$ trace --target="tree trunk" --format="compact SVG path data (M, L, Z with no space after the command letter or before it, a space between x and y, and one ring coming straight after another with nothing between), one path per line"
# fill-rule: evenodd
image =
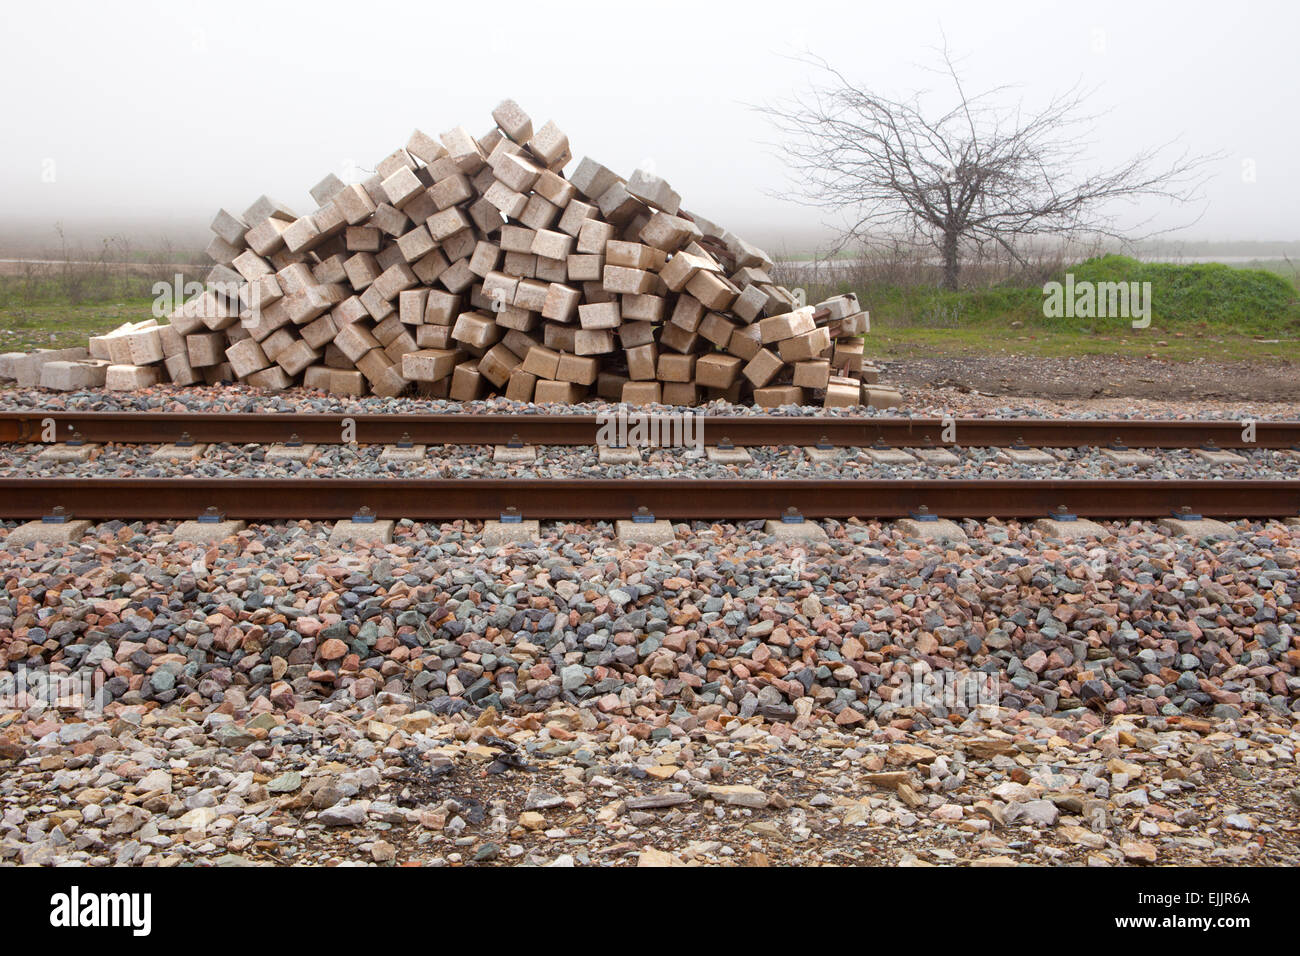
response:
M958 238L956 233L948 233L944 235L942 246L943 274L942 286L946 291L957 291L960 268L958 256Z

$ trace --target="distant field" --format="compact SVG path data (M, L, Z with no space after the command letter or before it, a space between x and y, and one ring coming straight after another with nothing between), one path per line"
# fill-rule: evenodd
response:
M894 266L879 270L886 277L876 278L870 265L832 267L833 281L807 282L808 302L852 290L872 316L869 349L896 355L956 355L990 351L1057 356L1082 355L1157 355L1174 360L1221 359L1293 359L1300 347L1300 292L1295 271L1283 260L1269 262L1269 268L1251 268L1252 262L1229 265L1214 263L1179 264L1143 262L1120 256L1107 256L1044 271L1033 280L1004 280L954 292L937 289L934 278ZM1151 283L1151 320L1149 328L1134 329L1130 318L1051 318L1044 316L1044 281L1064 281L1067 272L1077 281ZM781 274L786 284L799 285L805 271L797 265Z
M1255 259L1237 263L1229 263L1235 268L1260 270L1271 272L1287 280L1296 288L1300 290L1300 260L1268 259Z
M152 316L155 281L172 282L177 271L184 275L184 267L147 267L136 264L96 263L29 263L7 263L0 270L0 352L84 345L88 336L108 331L128 321L138 321Z
M106 270L123 273L147 273L151 275L170 275L175 272L186 272L197 268L192 264L186 263L145 262L122 264L101 264L89 260L73 261L42 259L14 259L0 258L0 277L21 277L35 271L42 275L60 271L65 267Z
M1172 361L1295 361L1300 349L1300 338L1256 339L1246 335L1205 331L1173 332L1155 327L1129 333L1098 334L1086 331L977 327L954 329L900 328L876 323L873 315L872 330L866 337L867 355L878 358L946 357L994 353L1059 358L1090 356L1146 356Z
M873 318L868 348L876 356L965 355L987 352L1065 357L1073 355L1154 355L1173 360L1292 360L1300 350L1300 279L1286 260L1253 260L1223 264L1165 264L1108 256L1043 273L1059 281L1067 270L1078 280L1152 283L1152 319L1149 329L1133 329L1128 319L1044 318L1042 279L994 282L956 292L941 291L928 276L919 281L901 281L897 271L884 281L850 260L837 264L837 281L806 285L810 301L853 290ZM11 263L0 269L0 352L83 344L88 336L152 316L154 281L170 281L187 266L87 263L25 264L19 267ZM802 284L797 267L778 277L791 286Z
M108 331L127 322L139 321L152 316L152 297L138 297L109 302L68 305L45 304L29 306L0 305L0 352L25 351L37 348L58 348L85 345L88 337Z

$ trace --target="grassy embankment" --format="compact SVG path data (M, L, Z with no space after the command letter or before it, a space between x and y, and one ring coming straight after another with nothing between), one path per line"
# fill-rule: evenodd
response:
M1260 263L1261 268L1240 268L1219 264L1177 265L1145 262L1111 255L1064 267L1050 278L1062 282L1067 271L1079 282L1151 282L1151 326L1136 330L1126 318L1045 318L1042 281L1012 280L949 293L928 284L862 278L808 289L809 301L852 289L872 315L869 352L878 357L973 354L987 351L1059 357L1083 355L1153 355L1174 360L1293 359L1300 351L1300 302L1297 273L1289 263ZM0 352L84 344L87 337L152 315L154 274L124 274L122 269L52 266L29 274L0 276Z
M1296 271L1287 263L1249 264L1263 267L1241 268L1216 263L1187 265L1142 262L1113 254L1062 268L1049 278L1062 283L1068 271L1076 282L1151 282L1150 327L1135 330L1128 318L1049 318L1045 316L1043 283L1007 281L983 288L946 292L929 285L844 281L833 287L809 289L809 301L852 289L872 315L872 330L867 339L871 353L883 357L971 354L990 351L1060 357L1083 355L1152 355L1173 360L1292 359L1300 352L1300 296Z
M152 317L155 277L87 266L49 266L32 270L27 275L0 275L0 352L84 345L90 335L100 334L123 324Z

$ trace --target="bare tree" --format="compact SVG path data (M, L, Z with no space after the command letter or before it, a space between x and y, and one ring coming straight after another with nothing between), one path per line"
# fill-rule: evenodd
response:
M943 264L943 287L956 289L964 255L998 249L1024 264L1023 245L1035 237L1080 235L1134 241L1166 230L1133 235L1151 220L1120 233L1115 206L1155 197L1183 203L1194 199L1203 183L1202 169L1213 158L1183 155L1164 165L1159 160L1170 144L1141 152L1114 168L1086 171L1093 116L1084 113L1087 96L1077 85L1033 113L1009 99L1010 87L1002 86L969 96L946 48L940 73L951 87L951 105L932 112L922 104L922 93L905 102L860 89L820 57L803 58L820 69L823 79L788 101L756 106L784 136L780 148L797 183L798 201L841 214L840 249L851 242L895 241L901 238L936 250Z

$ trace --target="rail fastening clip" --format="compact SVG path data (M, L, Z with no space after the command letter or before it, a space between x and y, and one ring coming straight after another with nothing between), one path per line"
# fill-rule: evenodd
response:
M41 517L41 521L45 524L65 524L70 516L66 511L63 506L55 506L50 514Z

